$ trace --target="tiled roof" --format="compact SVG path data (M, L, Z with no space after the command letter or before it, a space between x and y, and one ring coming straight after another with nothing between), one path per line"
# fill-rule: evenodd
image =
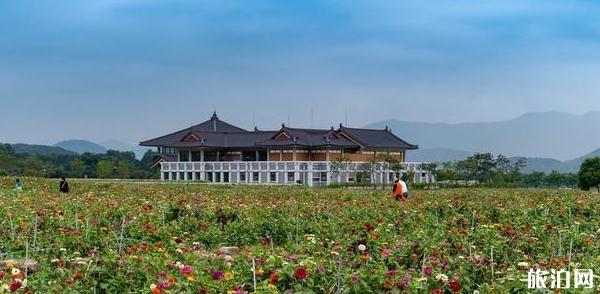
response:
M358 148L358 145L339 135L332 129L329 130L313 129L289 128L282 125L282 129L276 133L273 137L268 140L258 143L258 145L265 146L304 146L308 147L325 146L354 147Z
M389 129L379 130L371 129L349 128L340 125L338 132L347 136L364 147L379 148L390 148L413 149L418 149L418 145L411 144L394 135Z
M168 147L195 147L218 148L256 148L289 146L314 147L332 146L350 148L411 149L418 149L417 145L411 144L394 135L389 129L381 130L350 128L340 125L339 130L329 129L316 129L290 128L283 125L279 131L247 131L222 121L214 114L210 119L200 124L160 137L139 143L143 146Z

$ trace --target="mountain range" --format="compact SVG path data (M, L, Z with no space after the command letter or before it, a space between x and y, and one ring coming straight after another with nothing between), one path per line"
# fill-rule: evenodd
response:
M123 142L116 140L110 140L104 141L100 143L95 143L90 141L84 140L66 140L55 144L53 147L57 147L73 152L77 154L89 153L104 154L109 150L124 151L131 151L135 153L138 159L142 158L144 154L149 148L134 145Z
M390 127L395 134L413 144L417 144L424 149L436 149L440 148L470 152L491 152L496 154L500 153L509 156L515 156L553 158L561 160L568 160L580 155L588 153L600 147L600 112L590 112L583 115L576 115L559 112L539 112L535 113L528 113L511 120L492 122L460 123L452 124L446 123L413 122L398 120L386 120L371 124L365 127L372 128L379 128Z

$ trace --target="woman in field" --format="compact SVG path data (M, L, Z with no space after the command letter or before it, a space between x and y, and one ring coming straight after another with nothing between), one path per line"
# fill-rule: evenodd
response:
M60 182L59 185L59 191L63 193L68 193L69 191L69 184L65 177L62 177Z

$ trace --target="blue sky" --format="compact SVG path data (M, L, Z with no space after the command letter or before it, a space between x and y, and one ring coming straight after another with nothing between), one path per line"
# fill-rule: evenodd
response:
M349 125L358 126L389 118L442 122L487 121L513 118L525 112L557 110L578 114L600 109L600 3L592 1L499 1L378 1L230 0L212 1L154 0L42 1L0 1L0 141L38 143L52 143L69 137L100 141L109 139L136 142L188 126L207 119L215 108L222 119L250 129L253 117L260 128L275 128L289 119L292 126L327 127L344 121L347 112ZM311 109L315 110L311 124Z

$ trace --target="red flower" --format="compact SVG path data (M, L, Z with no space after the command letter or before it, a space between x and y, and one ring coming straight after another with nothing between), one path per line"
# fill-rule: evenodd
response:
M458 281L454 280L452 280L448 282L453 293L457 293L461 291L462 288Z
M296 269L294 274L295 278L302 281L305 280L308 274L308 272L304 267L300 267Z
M272 285L273 284L274 284L278 282L280 278L280 276L276 273L275 272L270 275L269 279Z
M374 230L375 229L371 224L367 223L364 226L366 231L369 232Z
M17 281L11 284L9 289L11 290L9 291L16 292L20 287L21 289L22 284L21 282Z

